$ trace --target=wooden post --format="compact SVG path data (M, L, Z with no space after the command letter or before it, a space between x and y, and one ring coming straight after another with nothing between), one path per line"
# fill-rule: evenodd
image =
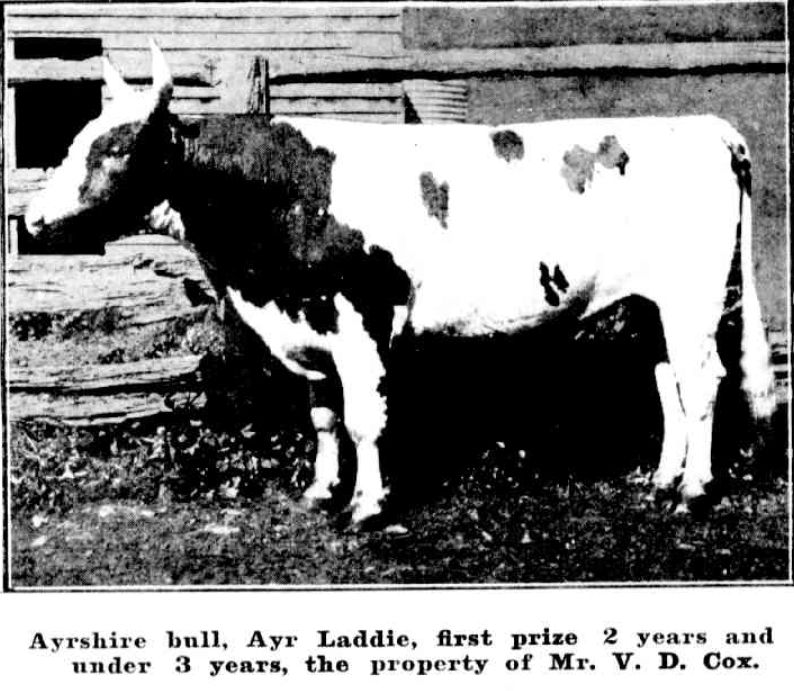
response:
M267 61L258 55L253 57L248 73L248 78L246 86L248 94L247 102L245 107L247 112L252 113L267 113L268 109L267 84ZM225 89L230 90L231 84L227 84Z
M16 134L15 121L16 115L15 90L14 86L5 89L4 100L4 140L3 144L4 154L5 203L4 210L6 217L4 226L5 238L5 248L9 256L16 256L18 252L18 245L19 223L18 218L9 215L8 202L9 177L10 171L16 167ZM10 49L10 42L5 46Z
M18 255L19 249L19 221L18 217L8 217L6 228L7 237L6 240L6 248L9 256L14 256Z
M268 59L265 59L263 66L263 97L264 113L269 121L271 117L271 109L270 86L269 71L270 67Z

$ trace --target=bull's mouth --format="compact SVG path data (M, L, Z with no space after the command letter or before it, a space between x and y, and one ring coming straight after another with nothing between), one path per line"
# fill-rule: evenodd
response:
M51 222L40 219L35 220L28 216L25 216L25 228L30 238L37 242L46 243L58 239L62 234L61 229L66 223L67 219L59 219Z
M27 234L26 245L31 253L51 253L60 251L66 253L84 253L91 254L104 253L104 244L114 236L112 222L99 212L93 211L81 211L81 212L60 217L51 221L29 216L24 217Z

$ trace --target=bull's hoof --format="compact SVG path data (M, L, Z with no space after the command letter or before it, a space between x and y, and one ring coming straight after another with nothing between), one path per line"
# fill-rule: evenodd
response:
M670 490L676 486L681 477L680 473L676 474L662 473L658 470L653 475L651 481L653 489L656 493L660 492Z
M339 484L338 482L331 485L330 487L324 484L313 484L306 489L299 501L299 505L303 510L316 512L320 511L329 512L335 512L341 508L342 499L338 490Z
M333 497L318 497L303 495L298 503L301 509L307 512L315 512L328 511L333 503Z
M677 491L673 486L667 487L654 487L651 492L649 498L656 508L666 512L673 511L679 502L679 496Z
M388 511L383 510L384 501L382 500L373 505L349 504L340 514L338 520L338 525L343 528L357 532L367 532L381 529L388 524Z
M682 497L674 512L677 516L691 516L696 519L702 518L706 516L710 513L713 502L711 496L704 492L693 496L689 496L682 493Z

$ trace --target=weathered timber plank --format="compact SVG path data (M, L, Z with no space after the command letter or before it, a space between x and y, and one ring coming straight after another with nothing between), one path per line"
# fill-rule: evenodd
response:
M36 183L46 179L46 173L44 169L36 168L31 168L29 169L17 169L10 171L8 182L11 189L15 185L24 185L30 183Z
M326 4L322 5L267 3L216 3L209 6L199 3L166 3L162 4L122 3L90 3L12 4L6 7L6 15L10 21L17 17L34 16L38 17L67 16L88 18L100 16L117 17L218 17L243 19L253 17L402 17L402 8L393 6Z
M203 309L193 305L185 294L183 281L190 278L208 295L213 294L196 258L187 250L177 245L130 245L110 246L105 256L70 255L66 256L23 255L12 258L7 269L7 309L11 322L19 315L34 313L60 314L79 313L111 309L116 313L120 326L147 324L197 314Z
M224 96L224 90L220 87L194 86L176 86L174 89L171 103L174 104L183 100L201 102L205 103L215 101L220 101ZM110 103L113 99L112 95L107 87L103 85L102 95L103 103ZM223 103L230 103L228 99ZM236 100L240 102L241 98Z
M7 30L10 38L32 35L59 35L92 36L96 34L139 33L155 36L165 33L216 34L244 33L267 34L300 33L304 34L323 33L383 34L388 33L402 33L402 23L399 15L373 16L274 16L270 17L198 16L180 16L175 7L169 15L107 16L49 16L45 19L39 16L15 16L8 21Z
M6 197L6 212L9 217L14 217L23 216L32 197L39 188L29 190L9 192Z
M96 57L80 61L73 61L50 58L30 60L8 59L6 76L10 85L33 81L97 81L102 79L102 58ZM200 84L212 85L217 83L215 75L221 56L215 56L198 53L194 55L179 54L166 56L176 82L196 82ZM148 53L142 50L138 53L123 53L110 56L116 67L120 69L127 80L136 81L151 81L151 59Z
M342 120L354 122L368 122L388 124L399 124L405 122L404 114L401 110L400 112L385 112L381 113L361 112L348 113L344 112L322 113L318 113L304 114L314 117L325 119ZM276 115L281 114L274 111Z
M468 84L463 80L443 80L445 81L422 79L403 80L403 87L407 90L415 90L428 95L441 95L445 97L465 97L468 91Z
M171 51L200 50L246 50L269 51L300 50L347 50L363 47L375 48L384 53L393 52L401 46L401 35L397 33L372 34L328 33L296 34L193 34L168 33L157 36L158 42L162 49ZM107 33L96 33L91 35L102 40L103 50L149 50L149 34ZM47 32L48 36L56 37L59 35Z
M6 210L6 214L11 217L24 215L26 208L33 195L43 187L47 179L47 173L42 169L11 169L7 179Z
M407 94L412 101L420 101L429 105L452 105L466 108L468 101L468 96L448 96L441 94L436 95L423 92L412 92L408 91Z
M38 393L63 394L125 392L140 390L151 392L172 388L191 382L195 383L200 358L196 354L115 364L71 367L53 366L29 368L13 366L9 368L9 391L13 393Z
M271 102L271 112L276 113L289 114L332 113L404 113L403 103L397 100L359 99L323 99L307 98L299 100L273 98Z
M398 83L335 83L298 83L274 85L271 90L271 98L279 99L298 98L352 98L398 98L402 96L402 86Z
M156 277L150 271L145 278L139 278L125 271L109 267L99 275L67 277L33 273L23 278L9 271L8 310L11 319L20 314L41 313L53 314L71 312L88 312L113 309L122 323L152 323L189 314L193 311L193 307L183 294L183 288L173 281ZM120 273L124 276L123 280L118 279Z
M390 56L362 56L354 54L337 54L321 57L308 55L282 56L275 54L270 58L271 76L274 81L292 78L333 74L377 71L389 74L412 75L416 74L465 75L512 72L539 73L561 71L614 69L661 70L681 71L717 67L734 67L768 65L785 65L786 53L785 42L767 42L705 43L629 45L590 45L529 49L493 49L486 51L475 49L427 51L403 51Z
M232 102L221 100L210 100L190 99L186 98L176 101L172 101L169 108L172 113L183 116L201 116L218 114L241 113L247 112L247 105L239 99Z
M110 396L58 396L17 393L10 394L8 400L8 412L11 420L35 419L73 426L93 426L107 424L115 424L162 415L189 406L193 409L200 409L203 404L203 398L189 391L181 391L166 395L155 393L117 394Z
M404 116L404 109L401 103L385 101L380 102L374 99L366 101L366 105L356 105L348 107L330 102L325 102L319 99L312 104L307 104L298 100L289 99L276 102L271 101L271 113L284 115L293 114L310 115L319 114L350 113L376 114L383 113ZM173 113L185 116L199 116L230 113L243 113L247 112L246 104L239 102L225 102L221 100L206 101L190 99L183 99L179 101L173 101L170 108Z

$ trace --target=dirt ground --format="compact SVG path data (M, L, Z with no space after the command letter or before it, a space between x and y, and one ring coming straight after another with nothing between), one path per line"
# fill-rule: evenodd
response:
M747 473L728 482L726 496L704 516L674 515L666 503L656 504L649 496L649 471L641 469L617 477L590 480L510 477L501 462L517 466L515 450L496 446L482 457L485 465L439 487L432 500L407 506L381 529L358 533L336 525L333 514L305 513L297 503L298 493L283 479L266 484L255 498L238 489L234 477L192 499L170 497L167 487L151 477L133 487L133 469L116 467L103 478L96 478L79 467L51 478L64 508L39 508L16 511L12 530L13 586L172 585L252 585L536 583L785 579L787 575L786 484L782 477L756 478ZM32 432L16 430L15 444Z

